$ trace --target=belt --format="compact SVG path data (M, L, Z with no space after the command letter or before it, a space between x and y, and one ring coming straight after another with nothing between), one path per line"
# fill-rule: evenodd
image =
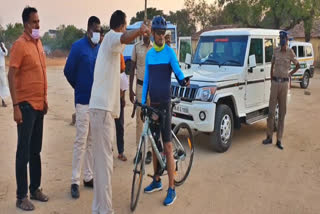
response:
M284 78L276 77L272 77L272 80L279 83L288 82L289 80L289 78Z
M139 79L137 79L137 84L143 86L143 81Z

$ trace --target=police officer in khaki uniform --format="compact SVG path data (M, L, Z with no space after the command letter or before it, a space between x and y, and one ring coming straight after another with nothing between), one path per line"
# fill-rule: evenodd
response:
M150 40L150 35L144 35L142 40L136 44L134 46L131 58L132 61L130 75L130 84L129 88L130 92L130 100L133 104L135 100L134 96L138 102L141 102L142 93L142 89L144 77L145 69L145 58L147 53L153 46L152 42ZM138 108L136 112L136 124L137 122L136 131L136 145L138 146L143 127L143 123L140 117L140 108ZM152 159L151 146L149 144L146 160L145 159L146 164L150 164ZM136 69L136 93L134 93L133 88L133 83L135 71ZM149 99L148 102L149 104Z
M290 76L294 74L300 67L295 54L292 49L288 48L288 36L286 31L280 31L280 44L281 46L275 49L272 59L271 74L272 83L271 84L271 90L269 104L269 113L267 123L267 138L263 142L263 144L272 144L272 138L274 127L274 121L275 115L276 105L279 104L279 117L277 135L277 141L276 145L279 149L283 149L281 142L283 134L284 128L284 122L286 111L287 100L288 86ZM295 63L295 69L290 72L291 62Z

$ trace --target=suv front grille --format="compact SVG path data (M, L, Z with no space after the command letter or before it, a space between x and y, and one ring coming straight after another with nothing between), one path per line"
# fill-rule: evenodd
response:
M182 87L177 83L172 83L171 88L171 97L174 98L181 98L181 100L188 101L190 102L194 100L196 96L196 91L197 93L198 86L192 85L191 85L188 87Z

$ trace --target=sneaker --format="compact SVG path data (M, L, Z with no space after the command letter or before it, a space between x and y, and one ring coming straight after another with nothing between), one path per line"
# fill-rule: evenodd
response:
M154 179L151 184L144 189L144 192L147 193L151 193L153 192L162 190L162 184L161 180L157 181Z
M168 192L167 190L167 195L163 203L165 206L169 206L173 204L177 197L176 194L175 189L173 189L169 187Z
M152 160L152 155L151 151L148 151L147 154L145 161L146 164L150 164Z
M71 187L71 194L72 198L75 198L76 199L80 197L79 187L80 186L76 184L72 184Z

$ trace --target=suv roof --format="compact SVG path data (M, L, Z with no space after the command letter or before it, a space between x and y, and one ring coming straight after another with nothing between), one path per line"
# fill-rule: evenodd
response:
M201 34L201 36L231 36L248 35L269 36L279 36L279 32L280 30L267 29L251 28L231 28L229 29L224 29L208 31Z
M289 41L289 46L296 45L308 46L312 46L312 44L308 42L304 42L294 41Z

